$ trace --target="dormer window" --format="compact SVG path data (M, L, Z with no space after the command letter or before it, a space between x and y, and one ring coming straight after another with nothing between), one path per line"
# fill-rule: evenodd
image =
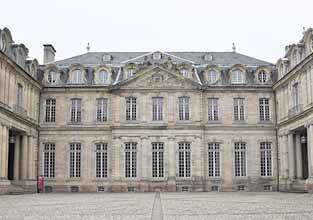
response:
M204 56L204 60L207 61L213 61L213 55L211 54L207 54Z
M112 56L109 54L104 54L102 58L104 62L107 62L112 60Z
M128 69L127 72L127 78L128 78L132 77L135 73L135 71L132 67L131 69Z
M49 71L47 76L47 80L49 84L54 84L56 81L56 73L53 71Z
M100 83L106 83L108 80L108 72L105 70L101 70L99 73L99 79Z
M208 83L215 83L217 80L217 72L214 70L210 70L208 73Z
M232 83L235 84L243 84L244 82L244 76L243 72L239 70L236 70L232 72L232 76L231 80L232 78Z
M180 72L180 74L184 77L188 77L188 70L184 68L185 69L181 69Z
M161 58L161 53L160 52L157 52L153 53L153 59L156 60L160 60Z
M313 51L313 36L312 34L310 41L310 47L312 53Z
M265 84L267 82L268 78L266 72L263 70L261 70L258 74L258 79L261 84Z
M83 82L82 73L82 71L78 69L76 71L75 69L72 73L72 80L71 80L73 84L79 84Z
M6 49L6 40L4 35L3 34L0 38L0 49L1 51L5 51Z
M298 63L298 55L296 49L293 53L293 59L294 65L297 65Z

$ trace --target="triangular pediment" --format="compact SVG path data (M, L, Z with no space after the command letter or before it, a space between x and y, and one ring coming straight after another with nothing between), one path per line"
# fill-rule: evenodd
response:
M184 77L176 73L158 66L147 69L126 80L122 81L115 85L115 88L126 89L195 89L200 87L199 83L195 82L192 80Z

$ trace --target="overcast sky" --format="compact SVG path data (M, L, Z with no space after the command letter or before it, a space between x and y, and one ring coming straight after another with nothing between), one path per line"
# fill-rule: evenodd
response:
M91 51L227 51L231 51L232 43L235 42L238 52L274 63L280 57L284 55L284 46L299 41L302 36L302 27L313 27L313 0L307 0L211 0L115 0L26 0L1 1L0 28L8 27L11 31L15 43L23 43L30 49L30 58L37 58L42 64L43 50L42 44L53 44L57 51L56 58L58 60L84 53L86 52L87 41L91 43Z

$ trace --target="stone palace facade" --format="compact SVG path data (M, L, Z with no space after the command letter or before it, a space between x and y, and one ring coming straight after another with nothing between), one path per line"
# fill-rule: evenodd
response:
M36 192L36 179L38 175L44 176L46 192L114 192L141 191L261 191L284 190L313 191L313 29L306 30L300 42L286 47L286 55L275 65L235 52L206 52L90 52L55 62L55 48L49 44L44 45L44 64L40 66L36 60L27 60L28 49L22 44L15 44L8 28L3 28L0 32L0 193L19 191Z

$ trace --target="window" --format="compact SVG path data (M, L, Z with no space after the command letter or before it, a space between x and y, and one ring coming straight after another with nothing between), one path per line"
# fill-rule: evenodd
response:
M152 120L156 121L160 121L163 120L163 98L161 97L153 97L152 100L152 116L153 114Z
M238 142L240 143L235 143L235 176L246 176L246 144L244 143Z
M127 78L128 78L132 77L135 73L135 71L132 67L131 69L128 69L127 72Z
M105 70L101 70L99 73L99 82L102 83L106 83L108 79L108 72Z
M74 70L72 73L72 83L75 84L79 84L83 82L82 75L82 71L80 70Z
M239 70L236 70L232 72L232 83L236 84L240 84L244 83L244 79L243 72Z
M56 99L47 99L46 102L46 114L45 121L48 122L55 122L56 112Z
M244 121L244 99L242 98L234 98L234 120L237 121Z
M77 123L81 122L81 99L80 99L74 98L76 99L71 99L71 122L73 122Z
M50 84L54 84L56 81L56 73L53 71L49 71L47 77L48 83Z
M272 144L267 142L265 142L260 144L260 157L261 167L261 176L272 176Z
M310 43L310 47L312 53L313 51L313 36L311 36Z
M152 143L152 177L164 177L164 144L162 143Z
M217 121L219 117L218 116L218 98L208 98L208 120L211 121Z
M212 70L208 72L208 83L215 83L217 80L217 72L213 70Z
M259 100L259 104L260 120L263 121L268 121L270 120L269 107L269 99L267 98L260 98Z
M0 50L4 52L6 49L6 39L4 34L3 33L0 37Z
M127 121L136 120L136 98L134 97L126 97L126 119Z
M220 147L218 143L209 143L208 146L208 176L212 177L216 177L220 176Z
M98 99L97 100L97 111L96 115L97 119L97 122L103 122L107 121L108 117L108 113L107 109L108 101L106 98L100 98Z
M179 120L189 120L189 99L191 98L187 97L179 97Z
M294 108L297 108L299 105L299 94L298 83L295 83L293 86L293 104Z
M126 143L125 146L125 177L127 178L136 177L137 175L137 143L130 142L132 143Z
M70 178L77 178L81 176L81 144L79 143L71 143L70 146L70 152L69 159L70 167L69 165L70 174Z
M190 177L191 175L191 148L190 143L184 142L183 143L179 143L178 161L179 177Z
M184 68L185 69L181 69L180 72L180 74L184 77L188 77L188 70Z
M98 178L104 178L108 177L108 148L106 143L97 143L95 146L95 158L96 176Z
M261 70L258 74L258 79L261 84L265 84L267 81L267 75L265 71L263 70Z
M55 144L51 143L48 143L44 144L44 177L50 178L54 178L55 176Z
M18 107L22 107L23 105L23 86L20 84L18 84L17 87L17 105Z

